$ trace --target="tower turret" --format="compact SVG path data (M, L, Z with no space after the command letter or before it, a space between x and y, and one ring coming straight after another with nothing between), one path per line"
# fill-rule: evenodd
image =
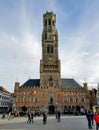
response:
M17 92L19 88L19 82L15 82L14 92Z
M87 83L83 83L85 91L88 91L88 87Z

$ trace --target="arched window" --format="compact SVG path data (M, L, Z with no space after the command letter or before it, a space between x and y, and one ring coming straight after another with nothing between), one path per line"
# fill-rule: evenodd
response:
M54 102L54 100L51 96L50 100L50 104L53 104Z

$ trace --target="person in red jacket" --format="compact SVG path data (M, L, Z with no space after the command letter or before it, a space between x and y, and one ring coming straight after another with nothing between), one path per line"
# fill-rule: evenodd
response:
M94 119L96 123L96 130L99 130L99 113L95 113L94 118Z

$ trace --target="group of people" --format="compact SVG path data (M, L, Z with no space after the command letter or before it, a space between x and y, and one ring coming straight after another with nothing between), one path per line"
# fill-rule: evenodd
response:
M7 118L8 120L13 119L13 115L12 117L11 112L7 113ZM5 119L6 117L6 113L2 113L2 115L1 119Z
M47 113L45 111L43 114L43 124L46 124L47 122ZM61 120L60 116L60 114L61 116L60 111L56 111L56 116L57 122L60 122L60 118Z
M99 113L95 112L97 113L93 114L95 113L91 110L87 110L86 113L86 117L88 121L88 127L89 129L93 129L92 125L93 127L94 125L94 120L96 123L96 130L99 130Z
M27 115L28 117L27 123L34 123L34 119L33 121L34 118L34 114L33 111L28 111ZM46 112L43 112L43 124L45 125L47 122L47 117L48 117ZM57 122L60 122L60 111L56 111L56 116Z
M34 119L35 113L32 111L28 111L27 115L28 117L27 123L34 123ZM46 124L47 122L47 113L45 111L43 114L43 124Z
M27 123L34 123L34 119L33 121L34 116L34 112L32 111L30 111L27 113L28 119Z

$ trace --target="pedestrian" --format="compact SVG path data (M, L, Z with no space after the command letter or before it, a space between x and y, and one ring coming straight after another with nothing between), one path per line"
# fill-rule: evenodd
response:
M31 113L31 122L34 123L34 114L32 110Z
M57 114L57 122L60 122L60 111L58 111Z
M94 118L94 119L96 123L96 130L99 130L99 113L95 113Z
M45 111L43 114L43 124L46 124L47 122L47 113Z
M89 129L93 129L91 123L91 114L90 110L87 110L86 112L86 116L88 123L88 127Z
M94 113L92 109L91 114L91 125L94 126Z
M57 111L55 112L56 118L57 120Z
M1 119L5 119L5 113L3 112Z
M28 119L27 123L31 123L31 112L30 111L27 113Z
M11 118L11 112L9 112L8 116L8 120L12 119Z

